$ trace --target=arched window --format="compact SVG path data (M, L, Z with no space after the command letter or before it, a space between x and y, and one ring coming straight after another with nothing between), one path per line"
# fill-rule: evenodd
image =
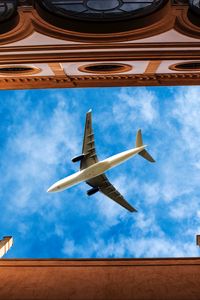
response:
M0 2L0 33L4 33L12 28L16 23L17 9L17 0L6 0L2 1L2 0Z
M125 21L137 18L146 16L150 14L162 6L167 0L61 0L37 0L38 5L44 9L47 13L53 14L60 18L59 24L63 27L67 28L67 25L71 24L76 21L81 22L79 21L90 22L90 31L95 30L91 26L91 22L96 23L96 28L101 26L102 31L108 31L109 33L109 28L105 29L105 21L107 26L112 23L116 21L116 26L118 21ZM66 20L61 25L61 19ZM80 31L84 31L82 27L80 27ZM119 31L118 25L116 31ZM120 30L123 31L123 28Z
M102 21L106 20L123 19L129 17L133 17L142 16L150 13L159 7L163 1L159 0L146 0L142 1L134 0L62 0L64 1L56 0L43 0L43 5L49 10L58 14L62 16L69 16L75 18L86 20Z

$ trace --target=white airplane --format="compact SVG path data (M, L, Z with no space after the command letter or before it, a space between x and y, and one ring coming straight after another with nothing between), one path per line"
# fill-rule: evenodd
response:
M131 212L136 212L137 210L128 203L109 181L104 172L122 163L138 153L140 155L151 162L156 162L145 149L146 145L143 145L141 130L138 130L136 138L136 147L132 149L128 150L112 156L102 161L98 161L95 149L94 136L92 125L91 110L89 110L86 115L85 129L83 143L82 154L73 158L72 162L80 161L80 171L77 172L58 181L51 186L46 192L59 192L64 190L81 182L86 182L92 188L86 192L89 196L99 191L113 200Z

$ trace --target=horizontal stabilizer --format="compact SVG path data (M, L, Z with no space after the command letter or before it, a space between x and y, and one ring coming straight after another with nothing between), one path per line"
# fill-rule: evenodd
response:
M147 160L151 162L155 162L155 161L152 157L146 150L143 150L139 153L138 154Z
M143 150L140 152L138 154L147 160L151 162L155 162L155 161L151 155L144 149L145 150ZM140 128L137 133L136 140L136 147L140 147L143 146L143 142L141 130Z

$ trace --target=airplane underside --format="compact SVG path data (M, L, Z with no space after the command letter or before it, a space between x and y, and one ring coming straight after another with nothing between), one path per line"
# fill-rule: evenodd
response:
M106 196L125 208L131 212L136 212L137 210L127 202L124 198L110 182L104 172L122 163L127 160L131 157L137 154L141 155L144 158L151 162L154 162L154 160L149 153L145 150L146 146L143 143L142 139L141 130L138 130L136 138L136 147L132 149L124 151L118 154L112 156L104 160L99 162L96 153L94 139L94 134L92 129L92 125L91 110L86 114L86 118L82 152L83 153L73 158L72 157L72 162L80 162L80 171L60 180L51 186L48 190L48 192L56 192L61 191L77 184L84 181L92 188L87 191L87 195L90 196L98 192L102 193Z

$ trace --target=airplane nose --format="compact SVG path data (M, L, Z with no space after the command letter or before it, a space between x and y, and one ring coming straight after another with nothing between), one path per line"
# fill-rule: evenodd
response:
M60 184L61 183L57 182L55 183L51 186L49 188L47 191L48 193L53 192L59 192L61 188Z
M53 192L57 189L56 188L54 185L50 187L47 191L48 193Z

